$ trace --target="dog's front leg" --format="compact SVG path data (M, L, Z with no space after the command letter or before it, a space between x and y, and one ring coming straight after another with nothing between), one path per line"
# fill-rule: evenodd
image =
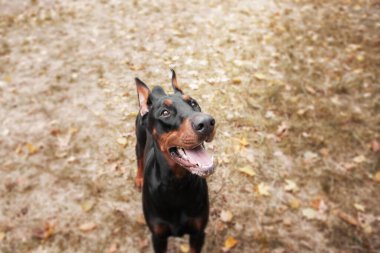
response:
M191 249L190 252L193 253L200 253L204 243L205 239L205 235L204 231L199 231L199 232L195 234L191 234L190 237L190 245Z
M156 253L166 253L167 250L168 238L167 236L159 235L153 233L152 236L153 247L155 252Z

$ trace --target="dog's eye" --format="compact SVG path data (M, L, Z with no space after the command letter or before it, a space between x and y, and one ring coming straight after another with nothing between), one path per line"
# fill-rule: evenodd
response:
M197 101L196 103L194 100L191 100L189 103L191 107L195 108L198 107Z
M170 112L168 110L164 110L161 112L161 116L166 118L170 116Z

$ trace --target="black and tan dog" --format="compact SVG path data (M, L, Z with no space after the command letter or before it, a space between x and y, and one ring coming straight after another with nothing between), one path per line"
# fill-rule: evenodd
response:
M213 158L205 151L204 142L211 142L215 133L215 119L209 115L201 112L201 108L195 100L186 94L179 88L174 70L172 70L172 83L174 94L167 95L161 87L154 87L152 91L140 80L135 78L140 108L136 121L136 134L137 138L136 151L138 166L138 170L136 178L136 185L143 188L143 210L146 222L152 234L153 247L155 252L166 252L168 239L169 236L181 236L185 234L190 234L190 242L191 252L201 252L205 237L204 231L208 222L209 208L208 189L205 177L213 173L215 168Z

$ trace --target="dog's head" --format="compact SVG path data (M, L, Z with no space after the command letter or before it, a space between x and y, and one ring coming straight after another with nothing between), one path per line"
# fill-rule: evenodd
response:
M182 90L178 85L175 72L172 69L172 86L174 90L174 94L166 94L162 88L157 86L151 91L146 84L137 78L135 78L139 102L140 112L144 124L155 140L160 150L167 159L169 166L179 166L186 169L192 173L204 177L213 173L215 168L213 157L205 151L204 142L211 142L214 137L216 129L214 118L208 114L202 112L200 107L196 100L189 96L184 94Z

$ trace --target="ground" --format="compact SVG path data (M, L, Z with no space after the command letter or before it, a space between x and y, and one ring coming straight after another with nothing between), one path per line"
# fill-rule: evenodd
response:
M207 145L218 161L218 167L214 175L208 178L211 210L204 252L380 252L380 154L380 5L378 1L365 0L307 1L127 1L111 0L51 1L47 0L15 1L0 0L0 251L5 253L32 252L152 252L148 231L142 218L141 192L133 186L136 171L134 121L138 108L134 80L137 75L150 86L161 85L170 90L170 67L177 71L178 80L184 91L197 98L203 110L215 116L218 130L215 141ZM170 239L169 252L187 252L187 239Z

